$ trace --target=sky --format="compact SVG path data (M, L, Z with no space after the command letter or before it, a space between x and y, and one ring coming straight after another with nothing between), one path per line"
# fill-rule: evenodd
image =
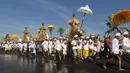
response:
M64 27L65 29L68 24L66 22L72 18L72 13L75 13L77 19L82 20L82 18L83 14L78 12L77 13L78 8L82 7L86 5L89 5L90 8L93 12L93 16L86 16L84 21L83 28L83 29L87 31L85 32L91 34L100 33L102 37L103 36L105 31L106 31L109 29L106 25L105 19L106 20L107 20L109 15L113 13L117 13L119 10L130 9L130 4L129 6L130 0L0 0L0 39L8 33L11 34L15 34L21 36L24 29L27 26L30 31L30 33L34 36L35 36L39 26L43 23L47 26L50 24L53 24L56 28L53 32L53 36L57 36L57 34L56 32L59 27ZM128 27L130 27L129 24Z

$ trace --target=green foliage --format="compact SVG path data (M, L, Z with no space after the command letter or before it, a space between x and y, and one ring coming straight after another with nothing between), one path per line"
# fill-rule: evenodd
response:
M44 23L41 24L44 26Z
M82 29L82 32L85 33L86 32L85 29Z
M57 32L61 35L59 36L63 36L63 35L65 31L66 30L62 27L59 27L58 31Z
M106 20L106 24L109 28L110 29L105 32L107 34L111 34L111 33L116 31L117 32L121 33L122 35L122 32L121 32L119 27L117 26L113 26L110 20L111 19L109 15L108 17L109 21Z

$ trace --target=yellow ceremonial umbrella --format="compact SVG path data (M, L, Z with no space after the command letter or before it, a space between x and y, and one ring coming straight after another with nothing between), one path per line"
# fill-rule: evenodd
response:
M113 25L117 25L126 24L130 22L130 10L122 10L120 11L112 17L111 21Z
M48 26L48 28L50 32L50 36L52 37L52 32L54 28L55 30L55 26L51 24Z
M12 38L17 39L20 38L18 36L13 34L12 36L11 34L10 38L14 39Z
M18 42L19 38L20 37L14 34L10 36L10 39L15 42Z
M117 14L112 14L109 16L110 20L114 19L112 18Z
M54 29L55 27L55 26L51 24L47 27L50 29Z

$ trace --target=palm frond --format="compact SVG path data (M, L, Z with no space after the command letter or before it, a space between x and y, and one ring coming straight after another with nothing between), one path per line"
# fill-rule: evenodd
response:
M104 33L106 34L112 34L110 33L114 32L114 30L116 29L113 28L109 29L109 30Z
M60 35L61 36L64 34L65 30L63 27L59 27L58 31L57 31Z
M108 19L111 20L111 18L112 17L108 16Z
M106 25L110 28L112 28L113 27L111 23L112 22L110 22L106 20L104 21L106 21Z
M120 27L121 30L124 30L128 31L129 29L125 27Z
M119 33L123 34L117 26L115 26L114 29L116 29Z

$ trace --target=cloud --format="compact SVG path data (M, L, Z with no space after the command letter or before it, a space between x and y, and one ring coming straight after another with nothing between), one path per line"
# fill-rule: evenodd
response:
M11 34L9 35L13 34L20 35L21 34L23 29L19 26L15 25L3 24L2 25L1 23L2 27L0 30L0 38L5 36L7 34Z
M70 17L63 13L57 10L53 9L52 8L53 11L62 17L66 20L70 19Z
M0 34L0 40L7 34L1 33Z
M50 9L57 14L66 20L67 20L71 17L69 16L68 16L71 12L65 7L57 3L47 0L35 0L38 1L47 6L48 8L49 9Z
M93 28L89 27L86 29L86 33L89 34L96 34L98 31Z
M36 30L37 26L31 25L26 26L29 28L33 28L31 29L35 28Z
M16 25L10 24L11 25L7 24L2 24L3 29L4 28L17 29L18 29L22 30L23 28L22 29L20 25ZM7 29L5 29L5 30L6 30Z
M102 36L104 35L104 31L108 30L107 29L107 26L105 25L105 21L98 21L94 22L96 21L90 21L92 20L88 21L86 21L88 20L84 21L83 28L86 32L86 34L90 35L91 34L95 34L100 33L101 37Z

